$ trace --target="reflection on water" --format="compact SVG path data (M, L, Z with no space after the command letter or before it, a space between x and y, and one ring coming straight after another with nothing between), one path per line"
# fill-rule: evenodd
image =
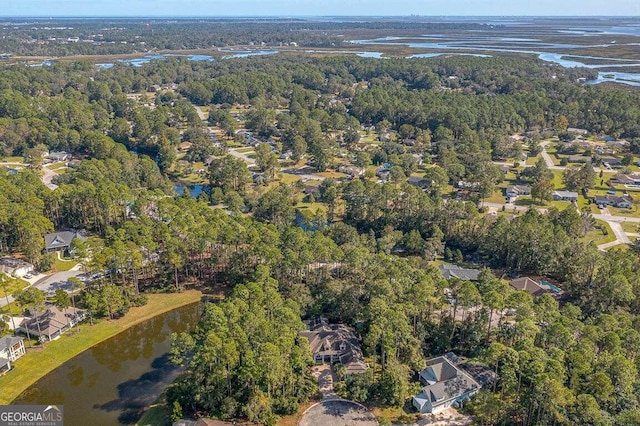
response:
M200 313L200 304L193 304L162 315L135 326L79 355L44 377L24 392L14 403L35 404L61 404L65 406L65 425L89 425L96 426L135 423L142 413L182 371L171 365L167 358L171 333L191 330L195 327ZM83 332L91 332L87 326Z

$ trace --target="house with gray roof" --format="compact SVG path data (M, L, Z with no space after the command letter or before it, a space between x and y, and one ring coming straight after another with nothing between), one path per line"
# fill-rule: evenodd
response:
M456 265L448 264L443 264L439 266L440 270L445 279L453 278L457 278L466 281L477 281L481 271L476 269L470 269L461 267Z
M611 206L622 208L632 208L632 199L629 197L624 197L609 195L600 196L602 195L597 195L593 197L593 202L600 208Z
M480 390L481 385L469 374L459 367L461 360L453 352L446 355L431 359L427 361L427 367L419 373L419 377L420 381L424 386L420 392L412 398L412 405L421 413L437 413L453 405L460 406L462 403Z
M22 337L21 337L7 335L0 338L0 375L11 369L11 363L22 356L26 353Z
M576 192L571 191L555 190L557 191L553 191L552 195L554 200L557 201L577 201L578 197L578 193Z
M5 257L0 258L0 272L14 277L21 278L30 273L34 271L34 266L30 263L23 260L12 257L5 256Z
M354 329L343 324L329 324L326 318L320 317L306 322L308 329L299 333L299 335L308 339L314 362L319 363L339 363L344 365L347 375L359 374L367 371L368 366L365 362L360 345L360 340L356 337Z
M50 252L63 251L68 251L72 242L74 238L78 238L84 240L86 239L84 231L78 231L70 230L68 231L59 231L51 234L47 234L44 236L45 242L45 251Z
M78 323L85 319L86 311L72 307L62 310L52 304L46 302L44 311L37 313L31 313L31 316L24 319L17 329L18 331L31 336L36 336L42 341L50 341L58 339L64 333L69 330Z

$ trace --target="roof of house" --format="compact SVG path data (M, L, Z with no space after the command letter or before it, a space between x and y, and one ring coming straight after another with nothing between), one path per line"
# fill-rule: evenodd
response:
M547 292L540 284L528 277L523 277L512 280L508 283L514 288L521 291L526 291L533 295L539 295Z
M511 185L507 186L506 191L507 193L511 192L526 193L531 193L531 186L523 185Z
M66 312L62 311L53 304L46 303L44 312L37 314L25 319L20 325L20 328L29 330L29 333L37 335L52 335L61 329L67 326L71 320L77 316L84 314L84 311L76 308L70 307L66 309Z
M454 365L447 356L441 356L427 361L427 368L420 373L421 377L435 378L436 382L432 384L425 386L419 394L415 398L418 403L424 405L425 401L430 401L432 405L437 405L449 400L454 399L468 392L481 387L468 373Z
M17 343L19 343L24 340L22 337L13 336L9 335L6 335L0 338L0 351L4 351L13 346Z
M11 274L17 269L22 268L27 268L33 269L33 265L23 260L11 257L4 257L0 258L0 272Z
M578 197L578 193L576 192L560 190L557 190L553 192L553 196L554 195L564 198L576 198Z
M636 182L638 180L640 180L640 175L639 177L636 173L632 174L628 174L618 173L611 179L618 182L623 183L627 183L632 184Z
M321 317L313 320L307 321L308 329L300 332L300 335L306 337L309 341L311 352L316 356L337 356L345 367L348 374L360 373L366 371L368 367L364 360L359 340L356 336L353 328L347 326L343 324L328 324L327 320Z
M476 269L469 269L465 268L455 265L448 264L444 264L439 267L441 272L443 276L447 279L454 277L466 281L477 281L480 271Z
M623 202L631 203L632 201L630 198L610 195L597 195L593 197L596 204L619 204Z
M51 234L47 234L44 236L45 240L45 249L50 249L65 248L69 247L73 239L76 238L85 239L84 232L82 231L60 231Z
M410 185L424 187L429 186L429 181L423 177L419 176L410 176L407 180L407 181Z

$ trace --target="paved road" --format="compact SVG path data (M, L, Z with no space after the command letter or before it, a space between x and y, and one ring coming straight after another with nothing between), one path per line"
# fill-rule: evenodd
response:
M61 288L69 293L72 290L71 285L67 280L71 277L77 277L83 273L79 270L69 270L71 271L60 272L47 276L38 280L30 286L37 288L45 292L48 296L52 296L55 292L57 288ZM3 307L7 305L7 298L3 297L0 300L0 307ZM8 303L11 303L16 299L12 296L8 296Z
M308 409L303 415L298 425L301 426L365 426L377 426L379 423L369 409L362 405L354 402L343 400L328 400L317 404Z
M247 167L252 167L256 165L255 160L251 158L245 154L236 150L237 149L231 148L227 148L228 153L233 156L237 158L241 159L247 163Z
M539 144L542 148L541 155L549 169L554 170L565 170L568 166L559 166L554 164L553 160L546 150L546 148L550 143L552 141L544 141ZM592 167L596 173L600 173L601 169L600 167ZM612 170L604 170L604 172L612 172Z
M52 183L52 179L58 175L52 170L43 165L42 167L43 175L41 179L42 181L49 189L54 190L59 187L58 186L58 185Z

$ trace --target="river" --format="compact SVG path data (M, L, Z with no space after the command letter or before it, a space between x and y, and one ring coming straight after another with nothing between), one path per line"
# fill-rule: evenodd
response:
M119 424L131 424L137 421L146 407L152 404L168 385L176 379L181 371L167 360L171 333L193 330L199 318L201 305L196 303L160 315L128 329L73 358L38 381L15 400L12 404L64 405L65 425L113 426ZM91 332L86 326L84 332Z

